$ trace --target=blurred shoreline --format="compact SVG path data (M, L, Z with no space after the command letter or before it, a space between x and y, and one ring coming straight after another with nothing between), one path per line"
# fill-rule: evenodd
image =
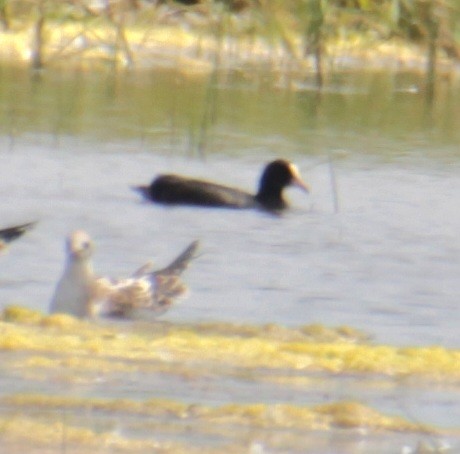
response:
M208 30L194 30L184 24L174 25L159 25L152 28L135 25L124 26L122 31L104 24L88 25L82 22L58 23L49 21L43 27L40 54L43 69L78 69L89 71L109 69L126 70L142 70L154 68L174 68L191 76L206 76L218 71L247 70L253 66L267 68L271 71L286 74L303 74L307 76L315 74L315 61L312 55L302 55L301 38L294 36L292 46L286 47L283 42L272 42L264 36L215 36ZM383 70L426 72L426 51L423 46L412 44L399 39L371 41L364 36L357 35L353 39L329 41L325 47L323 62L325 76L336 71L359 70ZM33 22L0 33L0 61L4 64L21 65L33 67L33 60L37 51L35 42L36 26ZM439 74L458 72L459 65L440 53L437 68Z

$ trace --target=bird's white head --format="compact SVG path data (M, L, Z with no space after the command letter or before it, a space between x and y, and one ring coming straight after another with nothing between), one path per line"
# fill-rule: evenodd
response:
M77 230L72 232L67 239L66 246L68 256L75 260L82 260L89 259L93 252L94 247L92 241L90 237L85 231L81 230Z

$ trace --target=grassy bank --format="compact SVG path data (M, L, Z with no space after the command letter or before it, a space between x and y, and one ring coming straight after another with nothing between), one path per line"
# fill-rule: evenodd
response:
M35 68L72 65L89 69L107 66L120 68L127 67L139 69L158 66L176 67L192 74L207 74L218 69L236 69L244 65L259 64L269 65L273 70L299 71L303 74L327 74L337 68L358 67L426 70L431 57L427 25L419 17L413 16L418 31L417 39L410 38L395 18L388 19L387 5L371 10L339 7L332 2L324 2L319 24L315 22L315 14L320 14L311 5L307 7L301 2L283 2L256 3L236 12L224 4L207 1L192 7L183 6L176 3L144 5L138 9L122 2L115 3L110 11L91 8L84 2L74 2L72 6L53 2L38 2L36 7L19 7L23 2L11 2L7 31L0 33L0 58L12 62L20 62ZM447 38L437 41L438 53L435 63L439 70L448 71L453 69L457 58L455 37L449 29L449 47L445 42Z

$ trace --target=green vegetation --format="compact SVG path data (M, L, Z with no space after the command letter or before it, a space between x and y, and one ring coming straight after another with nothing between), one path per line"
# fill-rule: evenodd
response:
M214 40L213 51L232 53L239 50L259 54L261 42L270 49L270 59L286 58L293 61L313 64L317 75L317 83L321 86L326 69L324 59L333 55L343 55L352 47L360 47L370 52L383 43L396 43L400 46L415 46L426 54L428 82L434 78L438 51L445 57L458 60L460 56L458 23L460 18L460 7L455 0L222 0L167 1L111 0L104 2L85 0L62 1L58 0L0 0L0 22L4 31L20 33L26 30L33 32L29 60L33 68L40 68L51 60L76 53L82 56L103 45L112 49L111 56L116 60L122 59L126 65L135 65L138 46L147 45L160 29L168 29L167 44L177 44L178 36L185 30L197 39L196 44L205 53L209 51L209 40ZM61 29L59 38L54 32L57 28ZM182 34L182 41L188 39Z

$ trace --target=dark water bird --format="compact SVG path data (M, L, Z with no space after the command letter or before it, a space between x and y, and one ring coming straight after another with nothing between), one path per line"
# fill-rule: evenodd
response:
M195 256L198 248L198 241L193 242L173 261L165 268L154 271L150 262L139 269L128 278L116 279L95 276L91 260L94 249L93 241L85 231L77 230L68 237L66 243L67 258L63 273L57 284L50 308L51 313L67 313L78 317L103 318L141 319L146 320L153 318L166 312L178 298L185 296L188 289L179 277Z
M0 229L0 250L5 249L9 243L18 238L36 225L36 221L9 227L8 228Z
M288 205L283 196L283 189L291 185L296 186L309 193L309 187L302 179L296 165L286 160L279 159L269 163L264 169L260 179L257 194L251 194L242 190L203 180L190 178L172 174L166 174L156 177L149 186L139 186L132 188L141 193L145 199L158 203L170 205L178 204L211 207L217 207L243 209L248 208L260 208L274 211L286 209Z

